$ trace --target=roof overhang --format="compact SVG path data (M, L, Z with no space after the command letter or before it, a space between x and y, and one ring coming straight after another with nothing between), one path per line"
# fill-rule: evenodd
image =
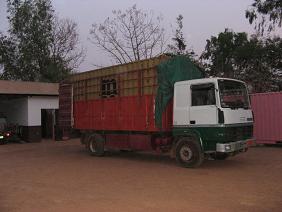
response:
M37 82L17 81L12 81L0 80L0 96L1 94L14 95L30 95L49 96L56 96L60 94L58 92L59 88L59 84L57 83L51 83Z

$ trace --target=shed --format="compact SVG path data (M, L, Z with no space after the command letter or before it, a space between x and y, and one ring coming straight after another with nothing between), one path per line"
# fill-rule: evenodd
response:
M41 138L55 138L56 115L58 110L58 91L59 85L56 83L30 82L22 81L12 81L0 80L0 116L5 117L10 125L15 125L22 140L29 142L37 142L41 140Z

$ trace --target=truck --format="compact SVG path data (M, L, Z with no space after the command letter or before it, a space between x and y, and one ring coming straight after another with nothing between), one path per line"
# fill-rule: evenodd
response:
M65 136L72 128L81 131L81 142L91 155L103 156L106 151L114 150L149 151L171 155L182 167L199 167L205 159L210 158L222 160L242 152L246 152L248 148L248 141L252 139L253 119L246 83L238 80L225 78L205 78L203 73L191 60L184 56L170 56L162 55L158 57L75 74L60 83L59 94L59 125Z

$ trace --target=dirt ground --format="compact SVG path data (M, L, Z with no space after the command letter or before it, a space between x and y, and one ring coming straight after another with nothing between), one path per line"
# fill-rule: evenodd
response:
M253 147L247 153L230 158L225 161L206 161L199 169L187 169L178 167L175 161L166 156L136 153L111 153L104 157L90 157L78 140L71 140L62 142L46 141L30 144L9 144L0 146L0 212L16 211L33 212L58 211L62 212L85 211L187 211L282 211L282 147Z

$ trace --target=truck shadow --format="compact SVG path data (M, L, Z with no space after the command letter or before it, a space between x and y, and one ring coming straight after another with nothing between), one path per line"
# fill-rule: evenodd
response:
M168 166L184 168L178 165L175 159L170 157L169 155L143 152L127 152L113 151L109 151L111 152L106 152L105 157L105 158L116 159L139 162L144 163L148 163L159 164ZM199 167L196 169L208 169L212 168L219 169L217 168L224 169L231 169L243 167L247 164L245 160L236 160L232 158L228 158L228 159L223 161L215 160L204 160L203 164Z
M90 156L85 147L80 149L72 149L72 155L75 151L79 155L88 158L96 159L105 161L118 159L119 160L133 161L137 163L147 163L165 165L165 166L183 168L177 164L175 158L171 158L168 154L162 154L147 152L124 151L117 151L113 150L109 151L106 151L104 156L100 157ZM195 169L217 169L228 169L241 168L245 166L249 165L249 161L244 158L231 157L225 160L204 160L203 164L199 167Z
M175 160L170 158L169 155L153 154L155 153L140 152L122 151L123 152L117 151L109 151L111 152L106 152L105 157L108 158L116 158L124 160L139 162L154 163L159 163L164 165L173 166L177 165L175 161Z
M228 169L241 168L247 165L245 160L236 160L232 158L229 158L225 160L205 160L200 168L204 168L203 169L207 168L224 169Z

